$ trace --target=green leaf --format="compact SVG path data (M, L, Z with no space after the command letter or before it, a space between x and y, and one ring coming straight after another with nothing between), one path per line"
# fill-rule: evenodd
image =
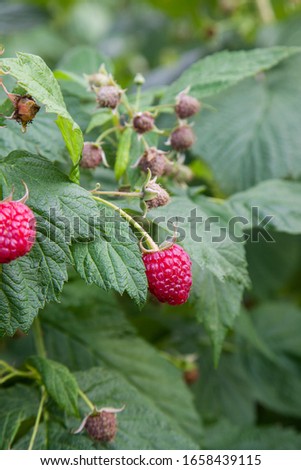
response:
M244 229L254 228L260 226L260 222L266 217L272 217L268 223L267 227L277 231L293 234L301 234L301 183L297 182L276 180L272 180L263 182L252 188L244 192L233 195L228 202L230 207L235 214L246 218L246 223L243 225ZM258 208L258 218L254 212L251 208Z
M241 348L244 358L244 367L253 385L255 396L260 403L267 408L286 415L301 418L301 378L299 365L301 354L300 336L301 320L301 310L292 304L283 302L276 302L262 305L252 311L250 316L257 334L261 341L271 351L273 356L269 359L266 354L259 349L253 340L248 340L248 335L242 334L241 343Z
M74 242L87 241L93 237L91 230L91 221L93 221L95 231L99 230L99 212L96 204L88 192L69 181L67 177L44 158L24 152L14 152L0 162L0 181L4 196L9 194L14 185L16 189L15 198L21 197L24 193L24 188L21 181L25 181L29 189L29 197L28 204L34 212L37 219L37 241L29 254L10 263L2 265L2 273L0 291L0 333L12 335L19 328L26 333L39 309L43 307L46 302L58 299L64 283L67 279L67 264L71 263L70 243Z
M296 432L292 427L283 427L278 425L268 426L239 427L224 420L207 428L204 443L206 449L216 449L233 450L237 449L246 450L295 450L301 448L301 434Z
M260 231L257 235L253 229L252 234L253 238L258 239L258 243L253 243L250 239L246 245L246 252L248 264L248 268L252 284L252 293L256 298L267 300L277 296L280 289L283 290L288 284L293 277L297 273L300 266L300 244L301 240L300 236L294 236L279 232L270 233L275 241L274 243L268 243L260 235Z
M292 59L256 79L250 79L209 101L216 110L216 113L205 109L195 119L196 123L195 127L198 131L198 137L193 151L207 162L213 170L214 175L222 190L228 195L248 188L264 180L278 178L299 179L301 172L301 162L299 152L301 144L301 138L298 128L295 124L300 118L300 110L298 104L301 97L301 89L298 78L301 70L300 62Z
M195 63L176 80L167 91L164 97L164 102L170 102L175 95L190 86L192 95L200 99L216 94L229 87L246 78L267 70L273 67L285 59L291 56L301 52L301 48L297 47L274 47L265 49L255 49L248 51L237 51L233 52L225 51L214 54Z
M71 117L66 108L60 88L51 71L40 57L34 55L23 53L17 53L17 58L6 59L0 59L0 66L4 71L8 71L10 75L17 79L19 85L40 102L44 104L47 112L54 113L58 115L57 123L61 131L73 163L75 165L79 162L83 143L83 138L81 130Z
M200 355L199 364L201 375L200 379L195 386L193 390L195 394L196 405L200 413L204 420L210 423L216 420L221 416L225 417L233 423L241 425L249 425L254 423L255 419L255 399L253 387L239 355L235 354L224 353L221 357L218 368L214 367L207 351L202 349L199 354Z
M124 130L119 141L116 159L115 165L114 170L115 168L115 174L117 181L122 177L126 170L129 162L130 154L131 141L133 133L133 131L130 127Z
M184 197L175 197L167 207L153 211L149 217L164 230L165 235L171 235L173 223L177 223L182 240L182 244L191 257L193 265L193 285L191 299L197 306L196 311L199 320L203 322L214 346L214 358L217 363L224 338L228 329L233 326L234 321L240 311L240 304L244 287L248 286L248 278L243 244L232 241L228 223L233 214L229 210L228 206L211 203L205 196L198 199L198 204L192 202ZM218 219L208 219L214 216Z
M127 429L127 432L120 432L120 445L133 449L139 441L140 449L163 448L179 449L184 448L198 448L201 435L201 427L189 392L183 383L181 373L170 364L152 347L138 337L122 312L121 306L109 293L78 283L66 285L64 292L66 303L70 304L59 311L50 305L42 319L47 350L51 358L59 360L63 353L67 366L71 369L87 371L92 366L102 367L104 371L84 373L77 377L80 384L85 387L87 394L97 401L97 406L119 405L126 404L126 410L118 416L122 430ZM145 430L138 440L135 428ZM145 427L145 422L154 424Z
M97 73L100 66L103 62L106 65L107 69L111 71L112 65L109 59L101 54L99 52L95 47L83 46L76 46L66 52L58 64L58 68L64 70L75 73L79 75Z
M34 419L37 412L39 400L37 393L34 389L22 385L18 385L13 387L5 388L0 389L0 450L10 449L20 427L24 421L31 418Z
M49 395L58 405L61 408L71 415L78 415L78 385L76 379L64 365L58 362L38 356L29 358L27 362L28 365L38 371L42 382L46 389Z
M154 402L134 385L124 378L109 369L97 368L93 368L89 370L75 374L80 386L89 397L98 407L102 406L115 407L125 405L125 410L117 415L118 429L114 442L110 445L102 444L98 444L95 448L126 449L183 449L186 445L191 449L196 447L199 443L192 440L186 432L180 431L179 426L180 423L175 424L166 413L160 411ZM84 415L86 411L86 406L82 408L82 414ZM161 390L162 384L159 385Z
M58 423L53 415L50 420L40 423L37 433L34 445L33 450L87 450L91 450L95 449L93 442L90 438L84 435L80 435L74 436L69 428L66 427L62 422ZM19 439L13 447L14 450L27 450L29 445L30 439L33 429L32 427L27 433Z
M78 272L85 281L90 284L93 283L104 289L114 289L121 294L127 292L136 302L140 307L145 303L147 294L147 282L145 274L145 269L142 258L137 239L133 234L127 221L122 218L114 211L101 204L99 206L99 218L101 221L101 236L96 238L94 242L76 244L73 248L74 263Z
M66 148L60 132L50 115L45 113L43 109L41 109L38 115L38 119L35 120L33 125L28 126L26 134L22 134L19 127L15 121L5 121L5 127L1 129L0 136L0 154L4 156L18 148L33 153L38 152L38 154L52 161L58 161L63 162L67 160Z
M86 134L90 132L96 128L101 127L105 124L112 120L112 113L108 111L104 110L102 110L92 115L91 119L88 126L86 130Z

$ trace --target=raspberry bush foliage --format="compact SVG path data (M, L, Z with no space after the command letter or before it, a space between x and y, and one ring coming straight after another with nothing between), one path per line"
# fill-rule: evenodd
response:
M301 48L285 46L241 51L216 53L195 62L168 86L150 87L139 73L126 90L117 81L112 63L92 49L77 48L52 71L40 57L20 52L14 58L3 54L0 59L1 108L0 127L0 281L0 449L128 449L301 448L298 420L301 416L300 273L301 199L300 133L292 110L298 105L293 93L300 95L299 85L295 81Z

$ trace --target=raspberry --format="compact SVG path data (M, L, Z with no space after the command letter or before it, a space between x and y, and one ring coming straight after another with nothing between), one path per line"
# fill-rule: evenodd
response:
M177 102L175 107L175 111L177 115L180 119L185 119L190 117L198 113L200 109L200 103L197 99L182 92L178 95Z
M113 412L101 411L94 415L90 415L87 419L84 426L90 437L95 440L104 442L108 442L112 441L115 437L117 432L117 423L116 414Z
M97 100L99 107L103 108L107 108L114 109L119 105L122 94L122 90L118 87L114 85L105 85L107 86L102 86L97 92Z
M101 146L91 142L85 142L84 145L82 154L82 158L80 162L80 166L83 168L96 168L104 159L104 153L101 147Z
M148 210L159 207L164 206L168 203L170 199L169 195L166 190L159 185L159 184L154 181L150 181L147 185L145 189L145 194L147 198L145 200ZM154 195L155 193L155 197L148 199L148 197Z
M185 303L188 299L192 283L191 262L189 255L185 252L183 248L176 244L171 245L173 246L157 251L143 254L143 259L145 266L150 291L160 302L172 305L177 305Z
M198 367L194 366L196 367L184 371L183 376L185 382L189 385L191 385L195 383L199 380L200 374Z
M140 134L142 134L151 131L154 127L154 118L149 112L145 112L143 113L139 113L134 116L133 121L133 127L136 132Z
M165 156L165 152L161 151L154 147L152 147L145 151L139 160L138 163L139 168L146 173L150 169L152 176L162 176L165 172L166 166L169 162Z
M195 141L195 136L191 127L187 125L183 125L175 129L172 133L170 139L170 143L173 149L177 151L182 151L186 150L192 146Z
M31 209L21 202L17 201L11 201L7 200L0 203L0 263L8 263L27 254L31 249L35 241L36 231L36 222L35 217Z

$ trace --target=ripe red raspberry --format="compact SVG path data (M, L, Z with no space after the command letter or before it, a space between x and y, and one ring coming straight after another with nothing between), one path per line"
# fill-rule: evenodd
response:
M190 290L192 283L191 264L191 259L184 249L176 244L174 244L170 247L154 252L143 254L143 259L146 269L146 274L148 281L150 291L160 302L172 305L178 305L186 302L189 296Z
M0 263L8 263L27 254L31 249L35 241L36 233L36 222L35 217L31 209L21 202L8 200L0 203Z
M112 441L115 437L117 432L117 423L116 414L113 412L101 411L94 415L90 415L87 419L84 426L90 437L95 440L103 442L108 442Z

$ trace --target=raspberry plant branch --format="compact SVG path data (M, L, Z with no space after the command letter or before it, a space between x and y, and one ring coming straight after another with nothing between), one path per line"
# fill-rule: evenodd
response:
M29 445L28 450L32 450L33 448L36 437L41 419L42 414L44 405L45 402L47 397L47 393L44 387L42 387L41 399L40 402L37 415L36 418L32 435L30 441Z
M113 191L106 191L92 190L91 193L94 194L101 195L105 195L115 197L126 197L141 198L143 197L143 193L141 192L131 192Z
M107 201L104 199L94 196L93 195L94 200L95 200L109 207L120 214L121 218L122 217L129 222L129 224L133 227L142 235L142 239L146 242L147 245L151 250L158 251L159 249L158 245L157 245L147 232L143 229L141 225L136 222L132 217L123 210L111 202Z
M2 384L11 379L17 377L21 377L30 379L34 379L36 374L32 371L27 372L16 369L12 366L2 360L0 360L0 377L2 374L2 378L0 380L0 384Z

